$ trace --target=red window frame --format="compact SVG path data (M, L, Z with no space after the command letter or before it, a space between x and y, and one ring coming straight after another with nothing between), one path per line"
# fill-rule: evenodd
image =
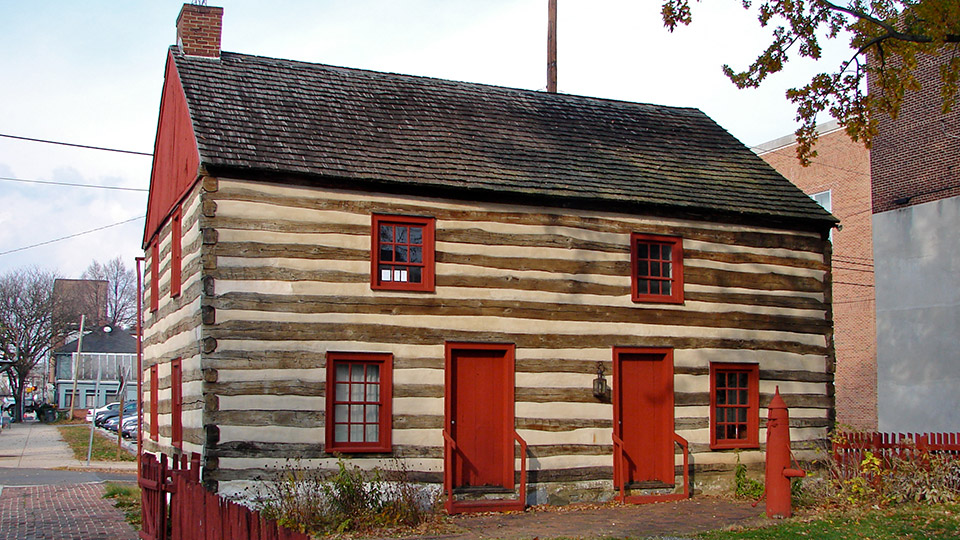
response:
M671 236L631 233L631 287L632 301L637 302L670 303L682 304L684 302L683 257L682 238ZM670 276L662 276L664 265L670 265ZM669 285L670 293L664 295L661 291L665 283ZM669 248L668 255L664 255L663 248ZM644 276L639 274L644 270ZM654 249L659 252L654 254ZM640 247L645 246L645 250Z
M181 277L182 255L182 207L178 206L172 215L171 220L171 276L170 293L171 297L178 297L181 293Z
M757 364L735 363L710 363L710 443L712 449L751 448L759 448L759 368Z
M150 311L155 313L158 309L159 301L159 266L160 262L159 255L159 242L155 239L153 243L150 247L151 252L150 259Z
M390 452L392 448L392 373L393 355L388 353L360 353L328 352L326 360L326 414L325 429L326 441L325 448L327 452L355 453L372 452ZM345 426L348 440L355 435L354 426L360 425L361 434L359 438L364 439L368 436L368 429L376 425L377 441L337 441L338 435L337 426ZM337 377L337 366L348 366L348 380L341 382ZM371 366L379 366L379 382L370 381L367 375ZM377 418L373 421L367 416L370 406L379 406ZM377 388L376 396L369 398L367 394L375 384ZM363 375L358 380L352 377L358 367ZM338 411L346 412L346 422Z
M372 218L371 239L371 288L377 290L430 291L435 291L435 218L373 214ZM410 269L419 269L421 276L421 282L384 280L382 272L387 271L393 274L412 271ZM408 228L417 227L422 229L421 243L411 243L409 236L405 240L400 239L396 231L400 228ZM390 242L381 241L380 227L392 227L394 232ZM421 262L408 261L415 247L421 247ZM407 261L396 261L402 253L407 253ZM384 254L388 252L393 260L387 261L382 255L382 249ZM389 267L385 270L382 266Z
M171 430L172 446L182 449L182 404L183 400L182 395L182 362L180 357L171 361Z
M158 378L158 365L153 365L149 368L150 378L150 439L154 441L158 441L158 420L159 416L158 405L159 383Z

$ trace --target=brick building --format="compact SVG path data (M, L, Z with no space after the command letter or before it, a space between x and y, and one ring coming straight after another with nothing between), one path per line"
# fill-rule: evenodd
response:
M938 68L948 57L920 57L916 75L923 89L906 94L898 119L881 116L871 152L874 255L876 267L877 347L880 430L889 431L960 431L960 394L956 390L960 375L960 347L955 343L960 332L960 162L960 113L955 102L953 112L943 115Z
M835 376L837 420L843 424L871 430L877 428L877 383L875 306L871 212L870 163L868 152L861 143L853 142L834 121L820 126L820 138L817 146L818 154L809 167L801 167L796 156L796 140L793 134L760 145L754 150L769 164L841 220L842 229L833 231L833 301L837 366Z

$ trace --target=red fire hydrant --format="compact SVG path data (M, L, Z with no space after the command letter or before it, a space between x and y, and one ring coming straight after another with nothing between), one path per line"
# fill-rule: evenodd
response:
M775 394L768 407L766 466L766 515L771 518L786 518L792 516L791 497L791 478L806 476L805 470L797 468L791 468L791 459L789 425L789 417L787 408L779 393L777 386Z

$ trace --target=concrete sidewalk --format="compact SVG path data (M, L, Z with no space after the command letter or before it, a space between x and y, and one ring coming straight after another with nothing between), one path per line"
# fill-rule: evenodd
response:
M127 462L102 462L92 461L88 467L85 460L81 461L75 458L71 449L62 439L56 427L51 425L28 421L8 425L0 434L0 468L64 469L108 471L136 471L137 466L135 461Z

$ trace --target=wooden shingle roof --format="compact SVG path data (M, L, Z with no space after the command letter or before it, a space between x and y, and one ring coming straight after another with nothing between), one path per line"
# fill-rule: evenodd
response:
M341 186L363 189L400 189L424 194L451 193L517 202L542 200L550 204L645 211L752 216L771 221L801 222L820 230L833 224L834 218L698 109L658 106L376 72L223 52L219 60L185 56L171 49L185 93L199 149L201 165L212 174L252 175L313 181L335 180Z

